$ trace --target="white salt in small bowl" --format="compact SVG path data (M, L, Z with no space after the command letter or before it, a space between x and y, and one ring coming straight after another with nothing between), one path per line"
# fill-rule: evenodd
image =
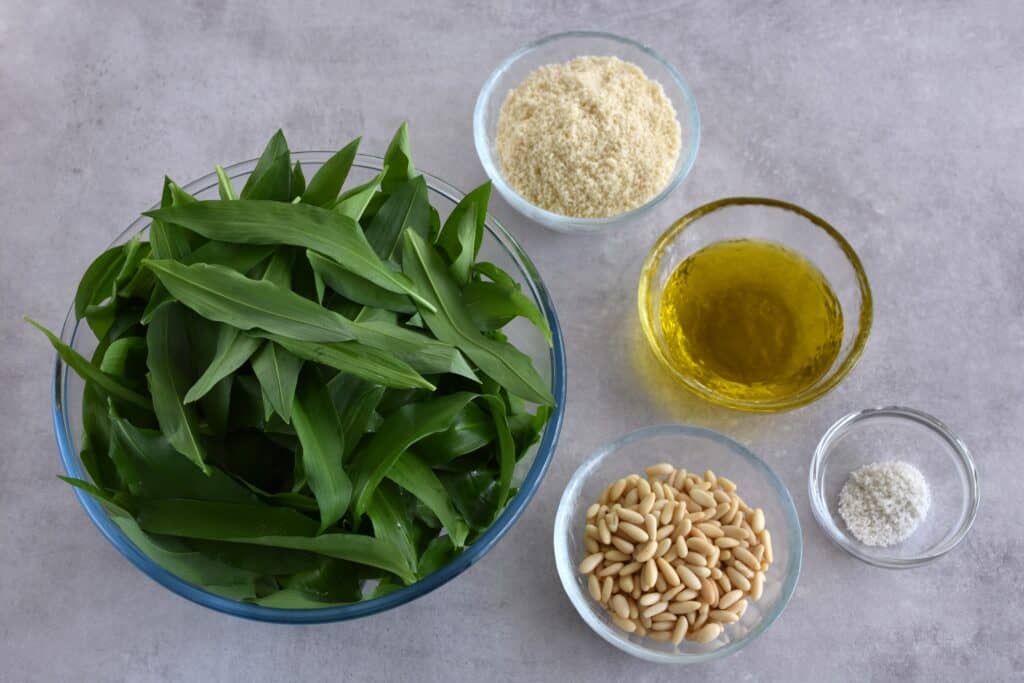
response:
M966 446L944 423L925 413L905 407L885 407L865 410L847 415L832 425L819 442L811 463L809 475L809 495L813 513L820 526L835 544L862 561L882 568L903 569L923 565L949 552L960 543L970 530L977 513L979 502L978 475L972 458ZM838 511L839 494L850 473L868 464L888 460L900 460L913 465L924 475L930 491L930 507L925 518L909 537L900 543L886 547L867 546L852 535Z

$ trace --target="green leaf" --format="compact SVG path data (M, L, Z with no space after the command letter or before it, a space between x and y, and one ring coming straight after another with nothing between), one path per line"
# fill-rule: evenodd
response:
M428 190L425 180L421 175L399 185L380 207L366 229L366 238L378 256L385 260L393 258L397 253L400 257L402 235L406 229L410 229L425 237L430 233L430 205L428 199Z
M272 340L295 356L322 364L385 386L403 388L420 388L433 389L434 385L430 383L406 363L389 353L357 342L317 343L289 339L276 335L262 335Z
M247 272L275 253L278 249L273 245L243 245L214 240L209 240L190 254L184 261L187 265L199 263L223 266L242 273Z
M314 271L328 287L350 300L363 305L406 313L416 312L416 306L408 296L386 290L352 273L335 262L310 250L305 253Z
M510 344L486 337L478 331L465 306L458 288L437 252L412 231L406 233L404 267L405 271L434 305L436 312L422 306L420 314L426 324L439 340L453 344L481 369L513 393L533 402L545 405L554 405L554 399L545 383L534 368L530 358Z
M313 606L321 607L325 604L338 604L358 601L362 598L359 576L354 565L334 558L323 558L316 567L284 578L280 581L287 591L298 591L302 595L317 601ZM281 604L284 597L279 595L285 591L279 591L277 603ZM289 598L288 603L299 604L294 598Z
M396 487L385 480L377 489L370 501L367 512L373 526L376 537L387 541L395 547L412 572L416 573L417 559L417 552L412 540L411 533L412 521Z
M371 383L348 373L341 372L329 381L327 385L334 407L338 414L344 434L345 451L343 461L347 461L359 441L368 430L372 416L385 392L385 387Z
M411 453L404 453L387 471L386 477L412 494L426 505L438 517L450 536L455 547L462 547L465 543L469 530L466 524L456 511L443 484L428 466Z
M81 319L85 316L87 307L97 305L114 296L114 284L122 268L125 258L125 244L110 248L101 254L88 267L79 284L76 294L74 304L76 318Z
M262 199L286 202L290 200L291 167L289 150L283 132L279 129L272 137L264 150L253 171L248 178L240 195L240 199Z
M492 518L506 502L509 494L516 461L516 446L510 429L506 407L504 401L497 395L486 395L482 397L493 419L497 439L499 470L498 488Z
M293 202L302 197L306 187L306 183L300 160L297 159L292 169L290 189L291 199Z
M246 244L286 244L314 250L334 260L356 274L387 290L420 297L403 273L394 271L375 254L358 224L351 219L336 212L304 204L287 204L263 201L204 201L190 206L162 208L145 215L180 224L208 238Z
M321 520L320 531L325 530L340 520L347 510L351 499L352 485L342 466L344 451L344 433L326 386L308 373L295 397L292 410L294 427L300 441L303 466L309 485L315 496L320 510Z
M307 551L380 568L395 573L411 584L415 577L399 558L396 549L385 541L369 536L345 533L334 533L317 536L318 523L290 509L265 506L184 500L170 501L146 501L141 503L136 518L143 529L150 532L194 538L235 542Z
M205 318L246 330L257 328L294 339L309 341L346 341L352 339L351 322L318 304L270 282L253 280L222 266L202 264L186 266L170 261L149 261L145 264L153 270L165 287L180 301Z
M290 422L292 409L299 373L303 364L302 360L272 342L267 342L252 356L251 365L266 397L270 402L275 412L283 418L285 422Z
M159 220L153 220L149 230L149 235L153 255L157 258L165 259L184 260L191 251L191 245L185 230L179 226ZM174 202L173 188L178 187L165 175L163 196L161 206L172 206ZM178 200L187 203L196 201L189 196L188 200Z
M203 373L190 388L183 399L185 404L191 403L203 397L219 383L227 378L250 359L260 345L260 340L244 334L236 328L221 324L218 328L215 354Z
M355 481L355 518L361 518L377 486L404 452L414 444L425 437L448 429L464 406L477 395L466 392L460 392L422 402L404 405L386 418L380 428L362 449L355 454L352 469Z
M361 138L356 138L351 142L329 158L315 173L302 196L302 201L309 204L324 207L331 205L338 196L351 168L360 144Z
M446 463L458 457L480 449L494 440L496 435L494 420L490 414L486 413L474 403L469 403L458 415L451 427L443 432L425 438L416 449L422 459L430 466Z
M518 315L527 318L542 332L549 346L552 344L552 334L546 319L537 306L516 287L510 287L493 282L475 281L469 283L463 291L463 299L469 315L481 331L492 331L501 328Z
M419 559L417 576L420 580L440 569L456 558L460 552L455 548L450 536L438 536L431 541Z
M121 378L128 384L135 383L144 376L146 365L146 343L144 337L126 336L115 340L109 345L104 353L100 368L102 372Z
M386 164L379 174L367 182L343 192L335 202L328 207L334 211L355 221L360 220L387 172Z
M231 181L222 166L217 165L215 170L218 178L218 194L222 200L235 200L238 198Z
M441 477L447 497L474 530L485 530L494 520L503 503L499 477L490 469L476 469L459 473L442 473Z
M383 190L387 193L393 193L400 184L409 180L417 175L411 157L407 123L403 122L394 135L385 153L383 162L388 170L382 181Z
M487 211L491 189L491 183L487 182L472 191L462 198L447 218L436 239L438 245L444 250L452 264L453 275L460 284L466 284L469 280L470 269L481 246L485 230Z
M102 371L83 357L76 351L62 342L57 336L32 319L26 316L25 321L38 329L45 335L64 362L81 377L114 398L122 400L147 410L151 409L151 402L147 397L125 386L119 379Z
M349 329L357 341L369 346L390 352L419 372L427 374L452 373L479 383L479 379L457 348L450 344L382 320L369 320L353 326Z
M254 545L197 539L186 539L185 544L211 558L233 567L261 575L280 575L313 570L323 562L324 558L314 553L274 548Z
M191 367L191 353L186 330L186 310L179 305L174 304L161 307L156 312L147 330L148 355L147 359L149 387L153 400L153 408L162 431L177 450L188 458L207 475L211 472L206 462L205 448L201 442L198 429L198 416L194 408L183 403L183 398L194 381L194 374Z

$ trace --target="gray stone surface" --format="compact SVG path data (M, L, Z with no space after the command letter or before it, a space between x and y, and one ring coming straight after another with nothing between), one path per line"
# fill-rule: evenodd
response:
M304 680L615 680L693 675L709 680L1003 680L1024 677L1022 601L1024 538L1019 520L1021 458L1024 253L1018 230L1024 207L1024 6L1017 2L577 3L506 3L469 11L452 1L367 4L204 1L187 3L0 1L0 349L0 434L0 680ZM49 413L50 349L20 318L25 312L58 326L85 265L155 194L164 172L182 181L208 172L215 163L252 157L272 130L283 125L295 148L330 148L362 133L366 150L380 150L397 122L410 120L418 163L463 188L485 179L471 144L471 111L478 87L501 58L538 35L575 27L601 27L647 41L681 69L697 94L705 126L703 145L692 177L645 223L595 238L568 238L529 224L498 199L492 209L534 257L558 304L568 346L570 385L565 427L554 464L535 501L501 544L460 579L400 610L353 623L306 627L267 626L222 616L180 599L144 577L103 540L62 482ZM681 672L647 665L610 648L587 629L563 594L554 570L550 539L556 500L574 468L593 448L628 429L668 420L717 427L748 443L780 472L798 503L807 547L802 578L788 610L766 635L729 660ZM772 417L735 414L695 402L661 380L638 337L634 289L641 262L656 236L673 218L707 200L740 193L790 198L822 214L843 230L863 257L877 296L875 329L861 364L842 386L811 407ZM805 480L812 447L829 423L848 410L891 401L918 407L945 418L973 448L982 475L983 503L974 531L956 552L920 570L880 571L857 562L830 544L809 514Z

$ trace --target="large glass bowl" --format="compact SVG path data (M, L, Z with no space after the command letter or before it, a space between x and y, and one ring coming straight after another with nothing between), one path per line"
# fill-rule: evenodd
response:
M676 188L689 173L695 163L700 141L700 119L695 99L688 85L676 68L650 48L627 38L608 33L589 31L572 31L544 37L519 49L500 64L484 84L477 99L473 116L474 142L481 164L497 190L512 207L531 220L554 230L573 233L595 232L631 221L660 203ZM534 205L519 194L504 180L497 158L495 142L499 111L510 90L520 85L527 75L541 66L568 62L578 56L613 56L639 66L649 78L661 84L676 113L680 126L680 151L669 181L657 194L642 205L622 214L603 218L584 218L561 215Z
M652 350L665 367L688 389L710 402L735 409L756 412L777 412L808 404L828 392L844 379L859 359L867 341L873 318L872 295L861 261L849 243L835 228L818 216L794 204L773 199L752 197L734 197L715 201L695 209L675 222L657 241L644 263L638 287L638 303L641 325ZM731 240L754 240L772 243L802 255L825 276L840 305L843 321L843 334L840 348L830 368L817 380L790 395L768 399L743 399L717 392L694 373L685 372L672 362L659 314L662 293L667 282L679 265L696 252L712 244Z
M512 342L531 357L541 376L548 380L557 404L538 444L518 462L513 483L519 491L489 529L459 556L434 573L417 582L381 597L347 605L308 609L285 609L259 606L219 596L174 575L145 555L110 518L103 507L88 495L75 488L75 494L102 534L133 564L157 582L185 598L218 611L255 620L295 624L339 621L365 616L400 606L445 584L475 563L507 533L535 494L553 457L564 411L566 388L566 367L562 337L553 304L536 268L515 240L495 219L488 215L487 230L479 258L498 264L516 278L547 318L553 334L553 344L549 347L543 337L533 326L517 320L505 328ZM89 480L80 458L82 380L57 357L53 379L53 418L58 447L68 476ZM62 340L88 357L97 344L87 326L77 324L71 307L61 330ZM431 203L444 217L464 194L435 176L425 173ZM382 170L382 158L359 154L346 183L351 186L368 181ZM211 173L184 186L185 190L202 199L216 198L217 176ZM293 159L301 161L308 174L314 172L332 155L328 151L293 152ZM255 159L228 166L227 173L240 186L255 167ZM112 243L118 244L149 228L149 218L138 217Z
M791 496L783 483L767 464L739 443L720 433L704 428L679 425L662 425L649 427L629 433L602 447L582 464L570 479L559 504L554 527L554 547L557 571L567 595L585 622L601 637L614 646L632 655L653 662L687 664L704 662L737 652L768 629L783 611L795 589L802 561L802 537L799 519ZM737 493L749 506L762 508L772 539L774 561L765 574L763 594L759 601L752 600L740 621L727 626L719 637L706 645L685 640L678 646L623 632L612 622L610 614L589 595L587 583L576 568L585 556L584 531L587 508L596 501L609 484L632 473L643 474L646 467L663 462L698 473L710 469L737 484Z

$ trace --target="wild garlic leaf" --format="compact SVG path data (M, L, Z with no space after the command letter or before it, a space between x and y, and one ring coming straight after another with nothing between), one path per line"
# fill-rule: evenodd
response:
M460 200L448 216L436 239L436 243L445 253L452 264L456 279L461 285L469 281L469 268L475 260L483 240L487 215L487 211L491 190L491 183L487 182L473 190Z
M272 342L267 342L252 356L251 365L264 393L275 411L286 423L291 421L291 413L300 371L304 361Z
M105 251L92 262L81 279L76 294L74 304L76 318L81 319L85 316L87 307L97 305L114 296L114 284L123 266L125 258L125 245L119 245Z
M389 387L434 389L434 385L425 379L410 366L392 354L357 342L323 343L315 343L285 338L279 335L261 334L287 350L295 356L346 372L363 379Z
M333 155L319 168L309 182L302 196L302 202L326 208L336 200L347 177L356 155L361 139L358 137Z
M222 200L234 200L238 198L231 181L223 167L217 165L215 170L218 180L218 194Z
M237 328L222 324L218 327L215 355L202 374L189 389L183 400L187 404L200 399L213 389L216 384L227 378L253 356L261 342L243 333Z
M428 199L428 190L425 180L422 176L417 176L397 186L376 212L366 229L366 237L374 251L381 259L388 260L401 255L402 234L409 228L426 239L430 231L430 205Z
M394 271L376 255L356 222L336 212L304 204L286 204L262 201L205 201L185 207L168 207L145 213L152 217L177 223L210 239L247 244L286 244L314 250L328 257L358 275L389 291L407 294L415 299L421 298L403 273Z
M285 202L290 199L291 170L289 149L283 132L279 129L272 137L265 148L254 169L248 178L240 194L240 199L265 199Z
M545 383L534 368L530 358L510 344L486 337L478 331L464 304L459 288L449 273L443 261L434 248L413 232L407 232L405 240L405 257L402 264L405 271L436 308L434 312L424 307L419 311L423 320L438 339L453 344L481 369L513 393L530 401L544 405L554 405L554 399Z
M206 450L199 433L199 417L194 407L183 404L183 398L195 379L191 364L191 352L187 337L185 317L187 310L178 304L170 304L157 310L147 330L146 338L148 350L147 362L149 387L153 400L153 408L162 431L173 446L206 474L211 473L206 461Z
M64 362L81 377L87 382L91 382L99 389L113 397L147 410L152 408L151 402L146 396L127 387L117 378L102 371L82 356L76 351L62 342L57 336L32 319L26 316L25 320L44 334Z
M316 498L320 511L321 520L320 531L324 531L338 522L348 509L352 493L352 484L342 465L344 450L344 433L326 386L310 373L306 373L304 381L295 395L292 410L293 424L301 445L301 456L308 483Z
M496 436L494 418L471 401L460 411L452 425L447 430L425 438L417 449L424 462L431 466L442 465L463 455L474 452L492 442Z
M359 221L374 195L377 191L387 171L386 164L377 176L365 183L345 191L339 196L337 200L327 207L332 210L355 221Z
M289 192L291 201L294 202L300 199L305 191L306 187L306 182L300 161L297 159L292 169Z
M307 250L306 255L309 262L314 271L329 288L350 300L361 305L407 313L416 312L416 306L408 296L386 290L356 275L329 259L311 250Z
M465 543L469 530L465 522L453 506L452 502L441 481L427 465L411 453L405 453L387 470L386 477L391 480L423 502L438 517L457 548L461 548Z
M399 185L409 180L417 175L411 156L407 123L403 122L394 135L385 153L383 162L387 169L382 182L382 188L385 193L393 193Z
M463 300L470 316L481 331L492 331L502 328L517 316L524 317L540 330L549 346L552 344L552 333L545 317L535 304L515 286L477 280L467 284L463 291Z
M367 513L373 527L375 537L388 541L396 548L412 572L416 573L417 561L417 552L411 535L412 521L395 485L384 480L379 486L373 496L367 509Z

